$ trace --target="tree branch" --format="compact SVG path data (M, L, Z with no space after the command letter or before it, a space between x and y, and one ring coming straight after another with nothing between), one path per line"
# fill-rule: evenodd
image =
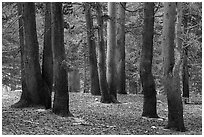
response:
M133 10L129 10L125 7L124 6L120 1L120 5L124 8L123 9L129 12L137 12L143 10L143 8L139 7L135 10L131 11Z

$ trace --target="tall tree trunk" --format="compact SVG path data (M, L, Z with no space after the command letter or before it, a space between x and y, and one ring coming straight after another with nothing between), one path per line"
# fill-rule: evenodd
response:
M69 102L68 83L68 79L65 65L64 64L66 63L65 58L64 36L63 17L62 7L62 3L51 3L51 20L53 23L52 28L51 26L52 41L53 61L54 82L54 90L55 92L54 97L53 112L58 115L65 116L72 116L72 115L69 110Z
M183 89L183 93L184 103L188 103L189 101L189 78L188 63L188 47L185 46L188 44L184 44L183 47L183 64L182 69L183 67L182 72L182 79ZM183 20L184 32L185 36L187 34L189 17L188 10L183 12L185 13L183 14L185 14Z
M26 86L25 72L25 68L24 66L26 65L24 64L25 62L24 44L24 32L23 17L22 19L23 14L22 3L18 2L20 3L17 3L18 12L19 18L19 39L20 43L21 55L21 76L22 90L22 94L20 100L21 103L25 105L27 104L28 105L27 99L25 98L28 98L28 90ZM12 105L12 107L16 107L14 106Z
M126 81L125 64L125 11L124 7L126 7L126 2L121 2L119 6L119 17L118 30L116 50L116 54L117 70L117 83L118 93L121 94L127 94L126 89Z
M116 42L116 3L114 2L108 2L108 13L109 19L107 23L107 54L106 63L107 67L106 72L107 80L110 96L113 102L118 102L117 99L116 82L116 64L115 60Z
M47 85L43 80L41 74L40 66L39 61L39 47L37 39L36 27L35 14L35 7L34 3L30 2L28 2L22 4L23 8L23 20L24 36L25 42L24 47L22 51L24 52L23 56L25 57L23 61L24 61L24 66L23 64L24 70L23 74L26 74L22 77L25 78L25 84L26 90L23 90L20 101L13 105L11 106L14 107L26 107L30 105L44 105L46 108L50 108L49 104L50 104L48 97L49 93L49 89ZM23 44L22 40L20 44Z
M91 94L94 95L100 95L100 90L98 74L97 66L96 49L96 45L94 35L93 25L93 21L91 11L91 3L84 2L86 3L84 3L85 13L86 20L87 32L87 40L89 52L90 71L91 88Z
M52 92L53 80L53 58L52 54L51 37L51 5L50 3L46 3L45 20L44 38L44 43L43 54L42 71L42 77L43 79L47 84L50 90L50 92ZM50 96L49 95L50 102L50 107L51 105L51 93L49 94Z
M88 87L87 84L88 86L87 77L87 71L86 67L87 63L86 51L86 47L84 45L84 86L83 84L84 88L83 90L85 90L82 92L86 93L90 92L88 91Z
M102 9L101 10L101 5L100 3L96 3L97 20L98 26L98 49L97 47L98 53L98 68L99 78L99 82L101 94L101 102L104 103L109 103L111 102L109 94L107 80L106 76L105 59L105 48L103 32L103 27L104 29L103 24L104 26L102 16L103 16Z
M179 131L185 131L184 123L183 118L183 106L181 97L180 84L179 70L180 66L180 50L179 52L180 41L178 36L180 35L180 31L179 24L177 24L177 40L177 46L175 50L175 55L174 52L174 48L175 42L174 44L175 36L175 30L176 10L176 3L164 3L164 16L163 23L164 21L163 36L162 42L163 48L163 53L164 67L163 65L164 71L164 90L167 94L168 106L168 124L165 128L174 128ZM177 9L178 9L178 19L180 20L181 13L179 10L181 10L180 4L178 3L179 5Z
M143 107L143 111L142 116L154 118L156 118L158 117L156 109L156 95L155 84L152 73L152 66L153 50L153 46L154 20L154 3L146 2L145 1L144 8L144 17L143 36L143 42L141 54L140 71L140 75L143 91L144 96Z
M182 77L183 91L183 95L185 104L187 104L189 101L189 77L188 64L187 60L188 56L188 48L184 46L186 48L183 48L183 58L182 73Z

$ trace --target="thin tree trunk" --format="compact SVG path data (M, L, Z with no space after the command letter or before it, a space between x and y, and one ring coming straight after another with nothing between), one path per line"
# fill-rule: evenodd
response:
M100 3L96 3L97 20L98 26L98 56L99 60L98 61L98 66L99 80L101 95L101 102L104 103L109 103L111 102L109 94L107 80L106 76L105 59L105 48L103 32L103 21L102 17L103 15Z
M188 103L189 101L189 78L188 63L188 46L187 48L185 43L183 46L183 64L182 69L183 67L182 72L182 79L183 89L183 93L184 103ZM183 25L184 27L184 31L185 35L187 33L189 17L189 14L186 13L187 11L186 12L184 11L186 15L184 15Z
M106 63L107 67L106 72L107 80L110 96L113 102L118 102L117 99L116 82L116 66L115 59L116 41L116 3L114 2L108 2L108 13L109 19L107 23L107 54Z
M186 47L187 48L183 48L183 60L182 73L182 77L183 91L184 102L186 105L189 101L189 77L188 64L187 60L188 54L188 48Z
M165 128L174 128L179 131L185 131L184 123L183 118L183 108L181 96L180 85L180 78L179 74L180 64L180 48L181 48L179 36L181 32L180 31L180 24L179 26L181 15L181 7L179 3L177 3L178 5L178 9L177 7L178 13L178 21L176 29L177 37L177 42L176 44L177 46L175 50L175 54L174 54L174 50L175 30L176 10L176 3L164 3L164 18L163 39L162 43L163 47L164 73L164 90L167 94L168 106L168 124ZM176 58L174 58L174 55L175 55Z
M125 11L124 7L126 7L126 2L121 2L119 5L119 17L118 30L116 50L117 69L117 83L118 93L121 94L127 94L126 89L126 81L125 64Z
M22 97L21 97L20 101L13 105L11 106L14 107L26 107L30 105L43 105L47 108L49 108L50 101L48 97L49 95L49 89L47 85L43 80L41 74L40 66L39 61L39 47L37 39L36 27L35 14L35 7L34 3L30 2L28 2L22 4L23 8L23 20L24 34L25 42L23 50L25 57L24 63L23 68L24 66L25 77L24 75L26 87L27 90L22 91L27 93L22 93Z
M86 51L86 46L84 49L84 93L88 93L88 91L89 93L87 83L88 83L87 80L87 76L86 78L87 73L86 66L87 62Z
M42 77L45 82L46 82L50 90L50 93L51 91L52 93L53 79L53 58L52 54L51 37L51 5L50 3L46 3L45 20L44 38L44 43L43 54L42 71ZM50 102L49 100L50 104L50 109L51 107L51 93L49 95Z
M54 81L54 88L55 92L54 97L53 112L58 115L65 116L72 116L72 115L69 110L69 102L68 83L68 79L65 65L64 64L66 63L65 58L64 38L63 16L62 7L62 3L51 3L51 19L53 23L51 31L52 37L52 41L53 61Z
M153 42L154 24L154 3L146 2L145 1L144 8L144 17L143 36L143 42L141 55L140 70L140 75L143 91L144 96L143 107L143 111L142 116L154 118L156 118L158 117L156 109L156 95L155 84L154 79L152 73L152 67L153 49Z
M91 88L91 94L94 95L100 95L100 90L98 74L97 66L96 49L96 45L94 35L93 25L93 21L91 11L91 3L84 2L86 3L84 3L85 11L86 22L87 30L87 40L89 52L90 71Z

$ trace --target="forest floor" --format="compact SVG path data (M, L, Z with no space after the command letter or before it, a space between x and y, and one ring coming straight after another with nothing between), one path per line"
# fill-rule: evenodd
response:
M118 99L122 104L103 104L99 102L100 98L99 96L93 96L89 94L81 93L70 93L70 110L74 117L61 117L53 114L51 110L45 110L39 107L16 109L9 107L14 103L18 101L21 93L19 91L14 92L2 92L2 134L5 135L24 135L28 134L31 135L41 134L46 135L91 135L158 135L156 134L169 135L173 134L176 135L188 135L193 134L202 135L202 102L201 96L192 96L192 101L201 102L197 104L192 104L184 105L184 118L185 126L188 131L184 132L180 132L172 130L163 129L167 123L167 119L168 111L167 105L166 96L162 95L158 95L157 100L157 109L158 115L163 118L157 119L153 119L141 117L142 112L143 100L143 95L139 94L118 95Z

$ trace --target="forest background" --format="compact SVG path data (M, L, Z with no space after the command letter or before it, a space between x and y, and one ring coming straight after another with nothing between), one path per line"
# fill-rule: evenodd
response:
M64 3L64 37L66 60L72 71L67 75L69 76L73 75L79 77L76 79L70 78L69 86L74 86L70 83L80 83L75 86L79 88L72 91L91 93L90 61L87 41L86 28L87 23L84 14L84 7L77 3ZM140 71L142 40L144 16L142 3L127 3L126 8L126 16L125 29L126 39L125 43L126 45L125 50L126 56L125 60L126 84L126 90L128 94L135 94L142 93L141 81L139 71ZM5 9L2 15L3 30L2 41L3 44L2 49L2 83L5 90L17 91L21 89L20 64L20 54L18 36L18 18L15 6L13 3L2 5ZM190 97L201 96L202 94L202 49L201 45L202 41L202 15L200 3L185 3L186 13L189 19L188 22L188 31L183 35L185 46L183 48L187 53L187 58L188 80L190 93ZM163 5L160 3L155 3L154 39L153 60L152 70L156 86L157 94L167 94L164 93L162 77L163 72L162 57L162 49L161 45L162 41L161 34L162 36L163 20L162 22ZM45 10L43 4L44 3L36 3L36 14L37 32L39 45L40 59L40 64L42 64L43 53L44 15ZM102 8L105 15L106 15L107 11L106 3L102 3ZM107 43L106 38L107 31L104 28L105 38L105 43ZM104 24L105 28L107 24L105 20ZM96 20L93 21L94 25L96 24ZM183 57L185 55L184 51ZM71 88L69 88L70 92Z
M80 81L80 92L88 92L90 89L90 77L88 55L88 49L86 39L86 23L82 5L77 5L71 6L70 13L64 16L65 32L65 41L66 59L73 67L79 71ZM10 4L8 5L3 3L2 14L2 86L7 86L14 90L19 90L21 85L20 78L20 59L18 31L18 22L17 9L15 8L15 4ZM140 57L141 51L142 40L142 36L143 14L142 10L139 10L135 12L130 12L126 11L126 25L125 23L126 40L125 44L126 44L125 50L126 54L125 60L126 66L126 81L127 91L133 93L137 93L141 92L141 88L139 72ZM192 26L195 32L188 33L186 37L188 49L188 57L189 79L190 91L201 94L202 80L202 53L201 42L202 38L201 35L202 33L201 28L202 26L201 17L202 19L200 3L189 3L188 7L192 15L191 19L189 23L191 28ZM161 53L162 47L161 47L162 21L162 15L163 9L161 5L157 2L158 8L155 20L155 33L154 38L153 61L153 66L152 70L156 84L156 88L158 93L163 91L163 88L161 80L162 78L162 58ZM36 14L37 32L39 45L40 59L42 65L43 42L44 30L44 9L42 3L37 3L36 8ZM141 7L141 3L127 3L127 9L131 11ZM108 12L106 6L104 6L104 13Z

